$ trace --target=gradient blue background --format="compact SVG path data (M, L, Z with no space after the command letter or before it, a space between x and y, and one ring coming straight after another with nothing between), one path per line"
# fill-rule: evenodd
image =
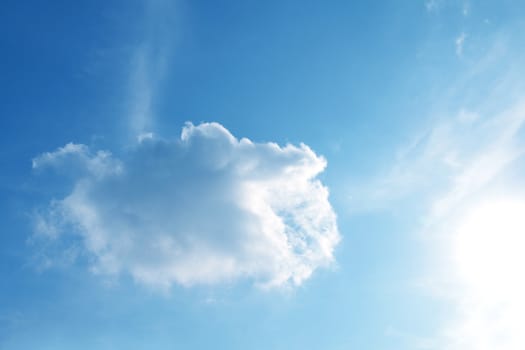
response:
M440 105L436 100L467 67L468 60L456 55L455 40L461 32L467 32L472 56L487 50L482 40L524 18L525 7L521 1L472 1L469 16L462 15L463 2L443 1L439 9L428 11L424 1L119 1L3 1L0 7L0 96L0 244L0 349L416 349L412 343L388 330L395 329L425 337L434 334L451 306L422 293L413 283L424 271L429 249L416 234L418 198L410 198L391 210L352 210L350 183L364 181L391 162L397 147L410 139L414 132L429 121L431 111L446 111L459 105L454 99ZM31 171L31 158L72 141L119 152L133 135L128 126L130 113L143 90L151 94L151 129L165 137L177 137L184 122L218 121L235 135L260 142L273 141L280 144L304 142L329 161L322 179L329 189L343 239L336 251L337 265L332 269L319 270L303 285L292 291L260 291L247 281L212 287L174 288L169 295L159 295L123 277L115 284L108 284L79 263L51 269L39 269L34 258L39 248L29 242L32 233L31 212L68 191L66 185ZM136 52L146 55L148 84L143 86L132 79ZM479 100L484 87L460 97L462 102Z

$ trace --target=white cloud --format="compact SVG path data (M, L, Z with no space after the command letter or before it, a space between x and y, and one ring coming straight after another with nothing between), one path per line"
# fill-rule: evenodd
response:
M102 178L109 175L118 174L122 171L121 163L112 157L111 153L106 151L99 151L93 154L86 145L69 143L53 152L47 152L32 160L32 166L35 170L44 166L52 167L62 173L72 176L78 176L82 174L89 174L97 178Z
M45 153L33 160L35 169L50 166L71 176L74 182L73 190L66 197L51 204L46 215L40 217L39 226L59 237L77 237L90 257L93 272L106 275L130 274L137 282L155 287L168 288L174 283L183 285L212 284L243 278L253 279L258 285L269 287L301 284L319 267L328 265L334 261L333 252L340 238L336 223L336 216L328 200L328 190L316 177L326 167L326 161L305 145L281 147L273 143L254 143L245 138L238 140L217 122L197 125L187 124L178 140L162 140L149 135L136 144L119 160L108 152L91 152L87 146L70 144L51 153Z

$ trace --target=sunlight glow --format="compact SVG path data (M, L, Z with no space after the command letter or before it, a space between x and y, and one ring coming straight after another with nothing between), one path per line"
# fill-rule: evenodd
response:
M522 293L524 289L523 269L525 265L525 255L523 251L525 247L525 202L513 199L504 199L484 202L470 210L460 225L456 242L455 253L460 278L469 286L476 289L481 293L487 293L487 297L497 297L502 293L506 294L516 292Z
M456 340L454 349L470 349L481 350L485 349L516 350L525 348L525 253L525 201L507 198L482 202L471 209L464 218L458 227L454 250L458 276L462 286L459 322L452 331L452 337Z

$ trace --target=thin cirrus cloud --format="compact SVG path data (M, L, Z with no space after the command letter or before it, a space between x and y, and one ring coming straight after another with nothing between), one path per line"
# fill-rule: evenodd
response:
M451 212L466 199L475 195L500 176L523 155L524 146L522 134L525 121L525 85L517 78L522 75L521 60L522 54L515 54L513 37L507 34L497 34L486 45L490 49L478 58L473 58L463 72L439 94L435 94L434 105L424 106L428 121L408 138L407 142L393 155L394 161L364 181L349 184L349 206L352 211L367 211L397 207L399 203L417 195L421 201L419 208L428 207L428 220L433 221L440 220Z
M33 168L51 168L73 180L73 187L68 195L51 203L46 211L38 217L36 229L42 236L57 240L75 238L89 258L94 273L112 276L127 274L140 283L154 288L167 289L174 284L187 286L228 282L244 277L263 287L273 287L301 285L317 268L330 265L334 260L334 250L340 239L335 214L328 200L328 190L316 177L325 169L326 161L305 145L281 147L273 143L254 143L245 138L239 140L218 123L205 123L195 126L188 122L178 140L164 140L151 136L143 138L119 159L105 151L93 152L85 145L69 144L53 152L42 154L34 159Z
M176 3L164 0L156 0L143 4L144 17L140 23L143 34L139 44L135 48L129 58L129 69L127 83L127 110L125 123L129 133L134 136L154 129L155 120L154 105L163 81L169 70L169 62L173 55L173 48L176 44L179 30Z

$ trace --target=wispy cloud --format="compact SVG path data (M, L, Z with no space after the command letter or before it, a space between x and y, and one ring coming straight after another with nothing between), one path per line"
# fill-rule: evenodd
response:
M129 92L127 98L129 107L127 124L132 137L154 130L155 126L155 112L153 106L160 87L169 67L169 61L172 57L174 46L177 36L177 11L174 7L174 2L162 0L146 1L143 21L140 26L142 30L142 36L131 56L128 80Z
M365 182L357 182L349 184L350 206L354 211L395 208L399 202L416 194L431 208L436 207L432 212L436 214L446 209L436 209L442 205L431 205L442 201L444 207L449 207L445 202L453 202L452 197L466 197L463 191L470 193L477 191L495 177L510 163L516 160L521 154L521 145L520 132L524 121L523 114L525 85L515 78L519 75L520 66L512 63L517 59L509 55L509 48L513 47L506 39L498 36L490 49L476 61L472 61L461 75L457 76L451 85L440 94L436 95L434 105L428 106L426 122L423 127L415 132L392 156L394 161L383 166L377 174L368 178ZM469 174L476 177L476 181L469 180ZM469 188L460 184L469 183Z
M424 4L426 11L430 13L435 12L439 12L442 8L451 6L457 10L459 6L462 16L466 17L470 15L471 6L469 1L464 1L461 3L449 2L442 0L426 0Z
M465 17L469 16L471 8L470 3L469 1L465 1L463 4L462 9L462 13Z
M351 192L358 209L369 210L375 208L387 208L394 203L415 193L424 194L433 199L429 218L443 217L458 203L487 184L504 170L506 166L515 161L523 154L523 146L517 138L525 120L525 99L494 115L486 115L483 111L475 112L461 108L452 117L441 120L419 134L405 147L398 151L396 164L369 183L353 185Z
M458 57L462 57L463 56L463 52L465 41L467 37L466 33L464 32L462 32L455 40L455 50L456 54Z
M509 165L521 157L525 150L525 146L519 138L519 132L525 121L525 98L515 105L495 116L484 121L475 129L468 131L480 139L469 141L462 149L471 146L477 141L479 145L477 150L468 156L453 178L451 187L447 193L436 200L433 206L432 212L434 217L441 217L447 214L466 197L480 190L503 171Z
M434 349L469 350L490 349L517 350L525 346L522 326L525 320L525 304L523 296L525 281L517 266L523 266L524 260L514 247L523 247L525 223L522 213L525 207L525 183L520 177L525 151L525 87L521 79L523 53L517 49L508 33L497 35L491 49L476 61L471 60L470 64L442 96L436 96L439 114L403 148L398 152L394 163L369 183L361 187L362 191L354 203L365 203L368 210L378 208L393 210L402 200L419 209L418 217L411 211L412 219L423 223L418 228L436 255L435 268L425 273L433 294L444 298L457 312L451 313L441 329L422 346ZM459 36L458 45L463 45L465 34Z
M40 216L36 229L44 228L43 236L52 232L51 238L60 241L61 237L78 238L86 254L90 256L93 271L99 274L114 276L122 273L131 275L137 282L166 290L174 283L188 286L198 284L215 284L243 278L253 279L259 285L269 287L301 284L318 268L334 262L333 251L340 239L335 214L328 200L328 190L316 177L326 167L326 161L305 145L281 147L273 143L254 143L245 138L238 140L219 124L207 123L196 126L189 124L184 127L180 139L168 141L150 136L140 139L120 161L108 152L91 152L87 146L72 144L35 158L34 167L38 169L52 167L70 177L75 185L64 199L52 202L47 212Z
M152 64L147 48L142 47L136 50L132 59L132 67L129 78L130 92L129 97L130 110L128 111L130 120L129 124L132 134L137 135L149 131L153 128L153 121L152 100L155 93L157 79L155 79L150 71Z
M428 12L432 12L437 10L439 8L440 4L440 0L426 0L425 3L425 7Z

